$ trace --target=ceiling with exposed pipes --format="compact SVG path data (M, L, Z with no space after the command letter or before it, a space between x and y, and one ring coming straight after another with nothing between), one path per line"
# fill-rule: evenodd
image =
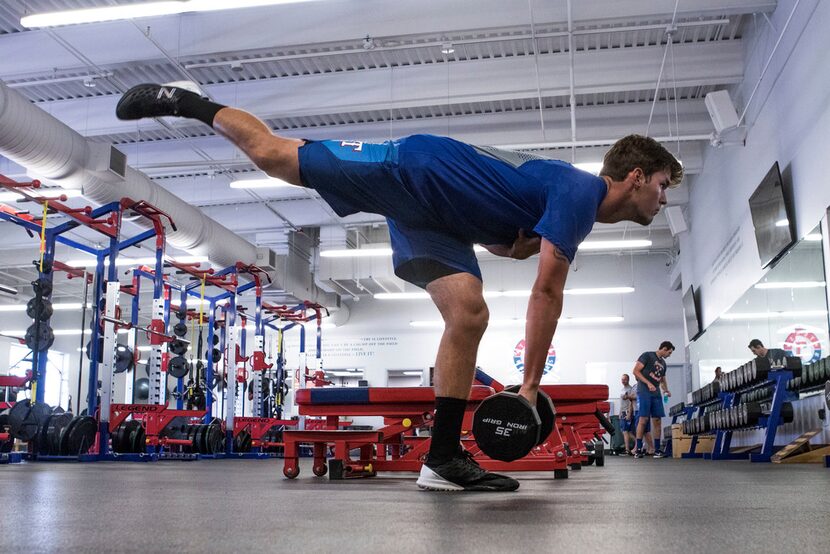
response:
M206 126L189 120L166 119L125 122L115 119L114 106L127 87L144 82L196 81L214 101L244 108L264 119L276 132L296 138L330 138L381 141L414 133L442 134L468 142L537 152L575 163L598 163L608 145L628 133L645 133L658 139L682 160L687 176L682 187L670 191L669 205L684 206L714 129L703 101L707 93L741 84L747 53L742 38L750 26L765 25L777 2L760 0L619 0L598 2L474 0L328 0L37 29L22 27L20 17L47 11L137 3L112 0L11 0L0 3L0 79L39 107L94 142L111 143L127 155L128 164L253 244L285 249L290 233L310 228L346 228L348 242L384 241L383 218L368 213L339 218L313 191L297 188L231 189L230 182L262 176L241 153ZM655 238L653 249L672 249L673 241L662 213L648 229L633 224L597 225L593 235ZM26 169L0 157L0 174L25 179ZM32 241L22 233L9 233L7 248L26 248ZM6 269L21 263L9 258Z

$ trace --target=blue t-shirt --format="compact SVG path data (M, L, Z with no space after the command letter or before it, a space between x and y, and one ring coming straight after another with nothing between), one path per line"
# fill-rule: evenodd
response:
M473 146L447 138L428 135L414 135L398 141L400 166L408 192L423 205L435 209L434 215L449 231L473 243L512 245L522 228L528 236L540 235L551 242L572 262L579 245L590 232L596 219L597 210L608 192L604 179L578 169L568 163L530 154Z
M638 395L647 395L658 396L661 394L659 389L660 383L665 375L666 371L666 363L664 358L657 356L656 352L643 352L637 360L644 366L641 372L644 378L654 386L656 390L653 392L648 389L648 387L642 384L638 388Z

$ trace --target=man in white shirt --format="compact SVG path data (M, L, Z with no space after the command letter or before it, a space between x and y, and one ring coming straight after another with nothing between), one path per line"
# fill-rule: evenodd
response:
M631 386L630 379L628 374L623 374L621 378L622 387L620 397L620 426L623 433L625 452L626 455L631 455L632 433L635 424L634 414L636 407L637 391L635 387Z

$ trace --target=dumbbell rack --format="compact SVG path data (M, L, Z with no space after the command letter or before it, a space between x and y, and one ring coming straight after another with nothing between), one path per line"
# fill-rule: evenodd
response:
M702 417L706 413L707 409L712 408L719 404L721 404L723 400L719 392L717 397L707 401L696 404L690 405L686 407L686 419L689 420ZM686 459L704 458L705 453L695 452L698 444L699 434L696 433L692 435L689 452L681 454L681 458Z
M760 428L764 429L764 439L760 453L731 453L730 449L734 429L717 431L714 447L711 454L704 455L705 459L720 460L748 459L753 462L770 462L772 457L777 429L783 422L782 415L782 407L785 401L797 400L797 396L786 390L787 384L793 377L793 371L782 369L769 371L767 380L744 387L734 391L721 393L722 407L728 409L740 405L740 397L753 390L760 388L767 387L772 383L774 388L769 415L760 418L757 424L744 429Z
M681 402L677 406L679 406L675 412L675 406L670 407L670 414L672 418L671 425L672 426L680 422L682 417L684 421L691 418L695 411L695 406L688 406ZM672 437L667 438L663 436L664 442L664 446L663 450L666 457L671 457L673 453Z

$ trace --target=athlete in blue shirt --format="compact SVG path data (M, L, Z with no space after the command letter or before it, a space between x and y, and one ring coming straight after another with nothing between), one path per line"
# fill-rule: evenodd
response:
M671 342L663 340L657 351L645 352L641 354L632 371L639 384L637 392L638 415L635 458L644 458L643 437L650 419L654 446L654 458L663 458L661 446L662 431L661 420L665 415L662 396L658 389L662 389L664 395L671 396L665 375L667 365L665 360L672 354L675 348Z
M515 490L520 484L514 479L482 470L459 446L461 427L473 378L478 346L489 321L480 272L473 248L478 243L496 255L521 259L540 253L538 272L527 308L524 382L519 393L534 405L549 347L560 315L567 272L581 241L587 236L595 222L612 223L627 220L648 225L666 202L665 189L680 182L683 170L675 158L653 139L634 135L621 139L607 152L599 178L565 163L527 154L465 144L449 138L419 135L378 144L349 141L310 141L276 137L264 123L247 112L214 103L186 89L148 83L128 90L115 108L118 118L126 120L173 115L201 120L237 146L264 172L294 185L314 188L341 217L361 211L381 214L388 219L395 271L401 278L427 290L446 323L437 356L434 382L436 405L430 450L417 484L429 490Z

